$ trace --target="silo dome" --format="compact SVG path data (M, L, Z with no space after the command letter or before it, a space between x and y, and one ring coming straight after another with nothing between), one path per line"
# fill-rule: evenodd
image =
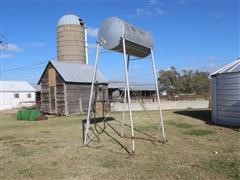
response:
M81 18L75 15L65 15L63 16L62 16L58 22L57 26L64 25L71 25L69 24L76 25L81 25L79 24L83 21L80 19Z
M57 27L57 53L58 59L59 61L76 62L84 64L86 64L87 60L87 40L85 24L83 22L78 16L74 15L63 15L58 22Z

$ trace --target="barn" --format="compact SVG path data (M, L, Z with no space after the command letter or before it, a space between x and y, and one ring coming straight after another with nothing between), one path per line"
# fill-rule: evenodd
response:
M211 74L212 98L212 121L215 123L225 125L236 126L240 126L240 58L237 59L237 60L229 64L215 72Z
M5 110L12 109L24 106L34 106L35 104L35 93L36 89L27 82L25 81L0 81L1 86L0 87L0 98L1 102L0 106L0 110Z
M83 112L87 111L88 107L90 92L93 71L94 67L91 65L76 63L72 63L65 61L50 61L47 65L38 83L41 85L41 110L46 113L53 114L62 115L79 114ZM96 101L102 102L108 99L108 82L99 70L97 73L97 88L95 88L96 97Z

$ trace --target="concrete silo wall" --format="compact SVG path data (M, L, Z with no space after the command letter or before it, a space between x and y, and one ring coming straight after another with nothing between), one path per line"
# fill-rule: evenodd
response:
M78 62L82 64L86 64L86 60L85 43L85 29L84 25L74 25L69 24L65 25L62 25L58 26L57 31L58 32L57 39L57 52L58 60L61 61L74 62Z

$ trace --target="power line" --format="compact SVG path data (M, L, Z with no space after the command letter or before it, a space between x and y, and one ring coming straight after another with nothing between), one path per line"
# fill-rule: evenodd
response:
M21 70L26 68L39 66L43 64L44 64L50 60L44 60L46 61L42 61L37 63L24 66L17 67L13 68L7 69L1 72L9 72L14 71Z

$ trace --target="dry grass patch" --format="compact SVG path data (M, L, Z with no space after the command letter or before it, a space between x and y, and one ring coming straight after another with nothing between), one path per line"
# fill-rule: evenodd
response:
M193 113L193 116L190 110L185 112L176 113L172 111L164 111L166 136L168 140L166 144L156 142L156 138L158 134L159 121L158 112L154 111L149 111L147 116L144 112L133 112L133 116L136 140L136 151L134 155L129 154L131 151L131 132L129 126L128 114L126 114L126 119L124 129L124 137L120 138L121 122L122 113L114 113L110 114L116 119L106 123L104 131L101 133L99 127L104 128L103 123L99 123L96 132L96 127L92 126L90 133L92 140L87 148L82 146L82 128L81 123L85 116L60 117L51 117L45 121L17 121L13 115L6 114L2 114L0 143L1 149L0 159L1 179L239 179L240 149L238 141L239 139L239 132L234 129L221 127L208 124L207 118L201 114L208 114L205 110ZM213 152L218 150L218 155Z

